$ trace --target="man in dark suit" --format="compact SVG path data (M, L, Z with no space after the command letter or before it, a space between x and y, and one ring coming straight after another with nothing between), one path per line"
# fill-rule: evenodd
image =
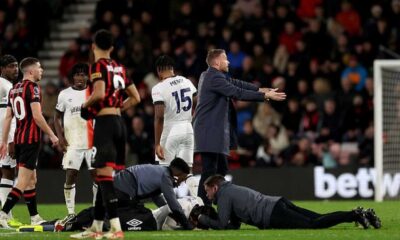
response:
M202 161L202 173L199 185L198 194L206 204L212 204L207 198L203 187L204 182L208 177L217 173L223 175L227 173L228 168L226 156L229 156L229 150L236 147L237 140L236 131L236 113L232 103L231 99L236 99L246 101L255 101L260 102L268 100L284 101L287 95L275 89L260 88L253 84L231 78L227 76L229 63L225 51L221 49L214 49L209 51L206 60L209 67L206 71L201 74L198 87L198 101L194 116L194 121L193 125L194 129L195 145L194 153L200 153Z

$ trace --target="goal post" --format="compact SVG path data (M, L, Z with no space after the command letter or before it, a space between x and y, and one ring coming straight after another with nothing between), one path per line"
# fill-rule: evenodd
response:
M375 60L374 63L374 121L374 162L376 175L375 184L375 201L383 201L385 197L385 185L384 180L386 174L395 174L400 171L400 60Z

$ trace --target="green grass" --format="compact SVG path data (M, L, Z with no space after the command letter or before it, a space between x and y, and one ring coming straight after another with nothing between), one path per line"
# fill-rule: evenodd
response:
M370 207L374 208L382 220L383 228L378 230L372 229L365 230L354 227L354 224L342 224L329 229L319 230L259 230L247 225L242 225L241 230L231 231L176 231L132 232L126 233L126 239L136 239L140 240L155 239L159 240L170 239L205 239L231 240L254 239L305 239L310 240L314 239L333 240L340 240L347 239L352 240L361 239L365 240L370 239L376 240L387 239L400 239L400 228L398 224L400 223L400 201L391 201L380 203L368 201L304 201L302 202L296 202L299 206L323 213L326 212L340 210L348 210L358 206ZM30 240L31 239L69 239L70 233L54 233L50 232L28 233L20 233L4 230L0 230L0 239ZM47 219L62 218L66 213L65 205L39 205L39 211L42 217ZM14 216L23 222L28 223L29 219L25 205L19 204L13 211ZM76 207L78 211L88 206L88 205L81 204Z

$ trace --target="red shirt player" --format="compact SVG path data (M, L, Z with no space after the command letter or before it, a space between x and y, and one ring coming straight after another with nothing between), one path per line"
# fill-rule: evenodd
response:
M9 92L9 99L3 127L2 143L0 146L0 158L7 154L7 139L10 129L12 118L15 116L17 123L14 139L16 157L19 168L18 177L18 181L9 194L0 214L0 226L7 228L8 226L7 222L9 218L8 213L18 201L22 194L26 201L31 218L31 225L37 225L45 221L37 213L36 194L35 186L36 184L36 167L39 153L41 134L41 129L49 136L53 146L58 144L58 139L46 122L42 114L40 101L41 101L40 87L36 83L42 79L43 70L38 59L29 57L22 60L20 64L20 68L23 73L23 81L16 84Z
M91 227L80 233L71 235L71 238L98 238L102 237L103 222L105 215L105 209L107 211L111 227L110 232L103 234L107 239L121 239L124 237L117 214L117 198L114 190L112 173L114 169L120 169L124 168L126 131L120 113L124 110L140 102L140 97L134 84L127 80L125 68L110 58L111 51L113 50L113 38L111 33L106 30L99 30L95 35L92 47L95 59L95 63L91 66L89 88L92 94L82 106L81 113L82 118L95 117L93 147L94 161L92 165L96 170L96 180L99 187L95 204L95 209L94 220ZM127 94L128 98L123 102L123 91Z

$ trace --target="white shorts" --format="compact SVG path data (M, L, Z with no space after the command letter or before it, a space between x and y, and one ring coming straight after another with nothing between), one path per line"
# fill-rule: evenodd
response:
M16 159L12 159L11 157L7 155L7 156L1 159L0 162L0 167L11 168L15 168L16 166Z
M160 160L156 158L160 165L169 165L172 160L176 157L183 159L191 168L193 164L194 140L194 136L192 132L187 134L174 135L166 137L161 136L160 143L164 151L164 160Z
M64 170L71 169L80 170L83 160L85 160L89 170L92 170L91 163L93 156L92 149L68 149L66 153L64 155L62 164Z

